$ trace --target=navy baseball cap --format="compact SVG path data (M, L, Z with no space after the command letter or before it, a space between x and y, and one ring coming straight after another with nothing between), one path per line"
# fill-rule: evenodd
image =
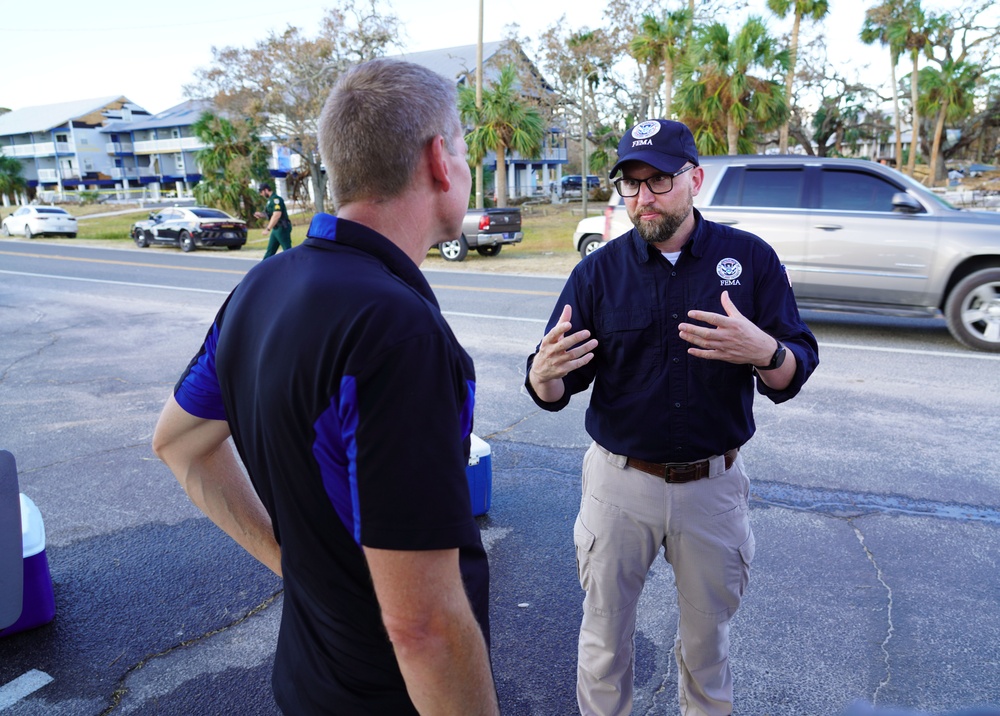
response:
M258 191L259 193L264 191L265 189L273 192L273 187L268 183L262 183L259 188Z
M618 161L611 170L609 178L613 179L623 163L631 161L643 162L666 174L672 174L678 171L689 162L699 166L698 154L693 135L688 127L683 123L671 120L656 119L642 122L629 129L618 143Z

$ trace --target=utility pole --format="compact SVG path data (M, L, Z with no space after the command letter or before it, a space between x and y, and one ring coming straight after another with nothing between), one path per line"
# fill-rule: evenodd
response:
M589 181L589 175L587 139L586 87L588 78L585 72L581 79L581 119L582 177L581 188L582 210L582 217L587 219L588 211Z
M476 101L477 115L481 113L482 105L483 63L483 52L484 0L479 0L479 18L477 44L476 89ZM476 165L475 188L475 208L480 209L484 208L484 198L483 183L484 179L483 160L481 159Z

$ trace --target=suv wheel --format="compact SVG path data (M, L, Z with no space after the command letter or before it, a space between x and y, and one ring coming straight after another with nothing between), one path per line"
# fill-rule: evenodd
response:
M445 260L458 262L462 261L466 258L468 251L468 244L463 234L457 239L452 241L442 242L438 246L442 256Z
M193 239L187 231L181 231L179 238L179 245L183 252L192 252L195 248L195 244Z
M477 252L481 255L487 257L492 257L498 255L500 252L502 247L501 243L489 246L483 246L477 247Z
M132 237L136 245L140 248L146 248L149 244L148 239L144 231L139 228L133 229Z
M945 308L945 312L950 332L963 345L980 351L1000 352L1000 266L978 271L968 276L957 284L948 296Z
M595 234L588 234L581 239L579 250L582 258L584 258L591 253L592 253L601 246L602 236Z

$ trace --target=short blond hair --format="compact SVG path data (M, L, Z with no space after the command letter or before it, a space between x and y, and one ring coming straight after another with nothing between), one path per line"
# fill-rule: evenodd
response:
M325 103L320 120L319 137L321 157L332 174L331 188L337 206L360 200L380 197L389 198L399 195L408 185L427 141L441 134L449 152L454 153L453 140L461 131L457 108L455 83L420 65L381 58L352 67L339 81Z

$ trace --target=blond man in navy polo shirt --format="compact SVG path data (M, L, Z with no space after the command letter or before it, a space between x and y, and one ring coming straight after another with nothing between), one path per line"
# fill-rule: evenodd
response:
M302 245L257 264L230 295L162 413L153 445L200 509L253 555L284 578L283 608L272 683L281 711L294 716L498 716L498 705L489 661L488 564L472 510L466 477L475 398L473 362L454 337L419 266L431 247L459 233L472 186L453 82L415 64L377 59L349 70L330 94L320 121L321 155L332 172L338 215L317 214ZM228 441L230 434L250 477L246 481Z

